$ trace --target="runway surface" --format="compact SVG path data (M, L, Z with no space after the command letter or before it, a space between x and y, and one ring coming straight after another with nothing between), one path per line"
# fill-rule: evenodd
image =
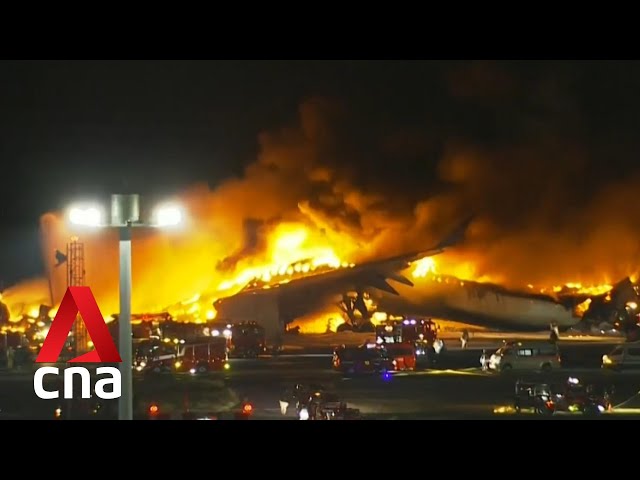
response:
M506 417L493 411L512 402L516 379L562 383L571 375L585 382L595 381L616 386L614 404L620 406L624 415L638 415L640 402L635 396L640 389L640 372L613 373L600 369L600 358L614 346L600 342L562 343L563 368L547 374L527 373L494 374L480 371L479 358L484 344L471 342L472 347L465 350L451 348L436 369L414 372L397 372L386 381L381 375L346 377L331 369L331 356L325 348L324 353L287 355L249 360L233 359L230 370L203 375L173 374L142 376L136 374L135 393L142 402L155 401L166 410L168 405L177 413L182 407L182 398L188 398L192 406L198 402L220 410L222 416L229 416L230 408L244 398L254 404L254 419L296 419L293 408L284 416L280 413L279 400L283 391L297 383L316 383L339 395L350 407L359 409L366 419L493 419ZM51 418L56 402L38 399L33 392L33 372L28 369L23 371L0 371L0 418ZM178 393L178 397L169 400L168 393ZM495 342L485 348L495 348L501 342Z
M451 351L448 360L438 369L414 372L397 372L388 381L377 375L348 378L330 370L330 356L304 354L277 358L267 358L251 361L237 360L232 363L228 384L242 396L249 398L256 407L256 418L274 419L295 418L295 413L291 411L283 418L278 407L279 397L284 389L296 383L317 383L336 393L352 407L357 408L368 418L377 419L496 418L493 410L512 401L516 379L555 383L564 383L569 376L579 377L584 382L598 382L616 386L614 405L626 401L640 390L640 376L637 372L613 373L599 369L601 356L611 350L613 345L580 345L564 345L562 349L566 368L546 374L532 372L506 375L483 372L479 367L480 349Z

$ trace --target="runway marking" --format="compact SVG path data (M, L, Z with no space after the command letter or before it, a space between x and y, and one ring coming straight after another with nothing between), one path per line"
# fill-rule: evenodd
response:
M288 354L284 354L276 355L277 356L269 355L260 355L259 358L262 359L271 359L276 360L280 358L288 359L291 358L332 358L334 354L330 353L310 354ZM236 359L239 360L252 360L250 359Z
M434 369L421 371L411 372L403 372L391 373L395 377L423 376L426 375L457 375L480 376L492 376L490 373L482 372L477 369L473 368L467 369L448 369L440 370Z
M640 415L640 408L620 408L614 407L613 410L601 412L602 415L628 414ZM518 415L518 413L513 406L500 406L493 409L493 414ZM556 411L550 416L580 415L584 416L584 413L578 411L574 412L566 411ZM519 414L530 415L535 415L536 413L533 408L522 408Z

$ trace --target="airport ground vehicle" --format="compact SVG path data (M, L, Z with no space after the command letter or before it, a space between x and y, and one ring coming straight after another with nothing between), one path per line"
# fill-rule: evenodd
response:
M612 399L613 389L593 384L584 385L576 378L570 377L564 385L552 385L545 383L536 383L516 382L514 408L517 413L526 408L532 409L535 413L543 415L551 415L557 412L580 412L586 415L597 415L609 410L612 405Z
M174 369L179 372L204 373L208 371L223 370L229 369L230 365L228 361L227 346L225 338L206 337L195 341L194 343L186 343L177 347L178 351L174 364Z
M602 368L608 369L616 371L636 369L640 369L640 341L616 346L610 353L603 356L602 359Z
M514 342L508 343L491 355L488 364L488 368L493 371L502 372L506 372L512 370L535 370L546 372L557 369L561 367L561 361L559 349L556 345L547 341L533 341L521 342Z
M140 371L146 371L156 373L177 371L178 372L203 373L208 371L229 369L226 340L224 338L202 337L191 342L175 344L171 342L163 342L159 340L150 340L142 341L137 344L135 359L135 370Z
M150 371L155 373L164 372L169 372L173 370L177 355L177 347L173 343L163 342L158 339L150 339L138 340L134 339L133 351L134 359L134 369L139 372L146 371Z
M385 346L394 349L390 346L399 344L410 345L414 350L416 358L416 365L411 368L429 367L436 363L437 356L443 351L444 343L438 336L438 325L430 319L404 319L398 320L388 321L376 327L376 342Z
M265 330L261 325L256 322L244 322L236 323L217 322L208 324L204 330L212 337L220 337L226 339L229 358L256 358L261 354L266 353L266 337Z
M411 345L399 343L401 344L390 344L384 345L388 355L391 359L395 369L399 371L415 370L417 362L415 349Z
M323 392L314 397L313 396L307 406L308 416L308 420L350 420L359 418L359 410L347 407L347 403L341 400L337 395L331 393Z
M311 385L307 386L299 384L294 387L294 395L296 398L296 411L300 419L305 420L353 420L361 418L359 409L348 408L346 402L342 401L336 394L326 391L323 386L315 385Z
M516 382L515 391L514 408L516 413L520 413L523 408L533 409L536 414L545 414L549 415L554 413L553 404L551 397L551 387L547 384L518 382Z
M385 348L379 346L375 344L368 344L356 347L351 347L341 346L335 349L332 362L333 368L344 373L353 374L380 373L389 371L393 371L395 367Z
M583 384L576 378L570 376L565 385L552 387L552 399L554 411L580 412L589 415L596 415L605 412L611 408L613 389L593 384Z
M384 322L376 327L376 338L379 343L408 343L417 346L433 345L433 343L438 337L438 325L430 319L405 319L403 320L395 320Z
M256 358L266 351L266 341L265 330L262 326L255 322L241 322L243 323L232 324L230 328L231 333L229 349L229 354L231 357L250 358Z

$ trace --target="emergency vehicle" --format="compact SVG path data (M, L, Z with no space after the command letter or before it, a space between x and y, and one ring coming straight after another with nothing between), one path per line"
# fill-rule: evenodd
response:
M397 369L414 369L420 366L428 366L435 362L435 356L443 349L441 344L436 352L434 346L437 342L442 343L438 336L438 325L430 319L404 319L400 320L388 321L376 327L376 343L383 345L389 351L389 355L395 360Z
M147 370L157 373L164 372L175 372L204 373L208 371L225 370L229 369L226 339L222 338L202 337L191 342L183 342L177 344L156 340L141 342L136 349L135 367L137 371Z
M422 344L432 345L438 337L438 325L430 319L405 319L401 320L388 321L376 327L376 337L383 341L377 343L408 343L417 345Z
M392 360L395 370L401 371L410 370L416 370L417 359L416 352L411 344L403 343L391 343L384 346L388 355Z
M146 339L138 340L134 339L133 344L134 358L133 367L137 372L148 371L156 373L172 371L177 355L177 346L169 342L164 342L159 339L156 338L152 339Z
M256 358L261 354L265 353L266 349L266 338L265 329L256 322L224 323L219 322L206 325L206 329L211 337L221 337L226 338L228 354L230 358Z
M382 373L395 370L395 366L393 362L385 348L375 344L366 344L356 347L349 347L342 345L334 350L332 362L333 368L344 373L351 374Z
M178 352L174 366L175 370L179 372L204 373L208 371L223 370L227 370L231 367L228 361L227 344L226 339L218 337L207 337L193 343L180 344L178 347Z

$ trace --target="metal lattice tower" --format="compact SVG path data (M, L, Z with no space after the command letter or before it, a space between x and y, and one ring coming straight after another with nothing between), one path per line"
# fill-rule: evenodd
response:
M72 237L70 242L67 246L68 286L84 286L85 282L84 255L84 244L79 242L77 237ZM73 331L75 351L75 356L81 355L89 351L89 337L84 323L78 314L74 323Z

